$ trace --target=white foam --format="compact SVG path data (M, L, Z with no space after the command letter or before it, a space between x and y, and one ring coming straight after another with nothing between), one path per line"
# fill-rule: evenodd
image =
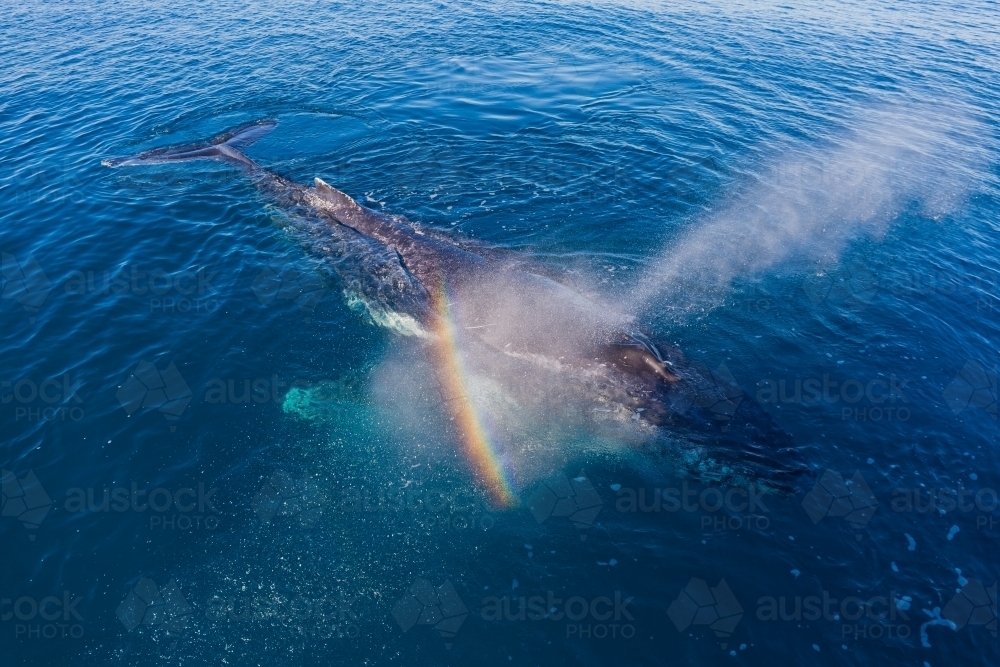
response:
M375 307L355 293L347 293L346 297L348 306L353 309L364 311L374 324L393 331L401 335L422 338L430 338L431 334L413 317L409 315Z

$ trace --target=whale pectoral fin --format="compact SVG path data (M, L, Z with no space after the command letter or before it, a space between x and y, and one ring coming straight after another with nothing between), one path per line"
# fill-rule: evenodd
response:
M670 385L677 382L681 379L670 370L644 346L633 344L613 344L606 347L604 353L606 360L625 372L638 375L645 375L655 377Z
M657 360L650 354L644 358L645 363L652 368L654 372L666 382L672 384L680 381L680 378L669 370L666 365Z

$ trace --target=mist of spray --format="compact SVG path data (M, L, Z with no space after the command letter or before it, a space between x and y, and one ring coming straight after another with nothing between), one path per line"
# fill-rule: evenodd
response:
M720 304L732 281L791 263L833 264L851 240L865 237L880 238L897 215L911 206L919 206L922 214L936 218L948 214L962 201L985 155L982 126L956 106L907 105L872 109L855 122L853 132L823 147L787 152L733 198L680 234L651 264L626 300L637 313L652 306L679 313L698 311Z
M960 202L975 171L976 151L967 148L975 124L957 114L911 109L872 111L850 135L819 150L788 153L738 197L699 221L677 239L652 264L629 299L586 298L562 284L516 267L501 267L448 293L446 349L434 348L424 361L412 349L401 349L376 377L377 394L385 398L384 419L424 440L423 424L452 423L473 456L471 468L501 502L565 466L572 457L585 452L624 455L656 442L661 457L675 449L679 465L707 467L711 452L684 440L670 441L670 431L648 425L599 373L583 369L603 342L632 327L633 315L650 306L684 309L714 305L734 279L771 269L792 259L833 262L852 238L881 235L900 210L918 204L928 216L943 216ZM463 403L460 410L453 409L457 395Z

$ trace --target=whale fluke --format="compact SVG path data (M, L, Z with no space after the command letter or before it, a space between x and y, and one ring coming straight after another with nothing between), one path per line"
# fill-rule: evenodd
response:
M276 126L278 121L267 119L243 125L217 136L209 141L161 148L148 151L135 155L102 160L102 165L110 167L145 165L201 159L216 159L251 168L257 168L256 164L240 151L270 133Z
M215 144L224 144L231 147L239 149L245 148L270 133L277 126L277 120L265 119L240 126L213 139L210 143Z

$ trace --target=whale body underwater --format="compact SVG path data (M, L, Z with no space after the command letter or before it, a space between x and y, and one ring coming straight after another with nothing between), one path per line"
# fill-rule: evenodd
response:
M371 320L417 336L429 351L443 405L466 450L474 475L499 505L516 502L517 487L525 483L483 429L482 396L463 379L473 375L517 398L526 413L572 415L587 429L680 462L686 473L719 482L793 491L807 470L790 435L752 398L741 391L724 366L715 371L688 359L677 347L657 339L637 325L633 317L560 281L550 269L521 257L372 210L317 177L312 187L295 183L256 164L242 150L274 129L277 121L267 120L246 124L206 142L156 149L132 156L102 160L109 167L137 166L207 159L238 166L267 198L299 219L308 219L315 252L353 258L350 269L337 270L347 290L361 295L371 312L382 315Z

